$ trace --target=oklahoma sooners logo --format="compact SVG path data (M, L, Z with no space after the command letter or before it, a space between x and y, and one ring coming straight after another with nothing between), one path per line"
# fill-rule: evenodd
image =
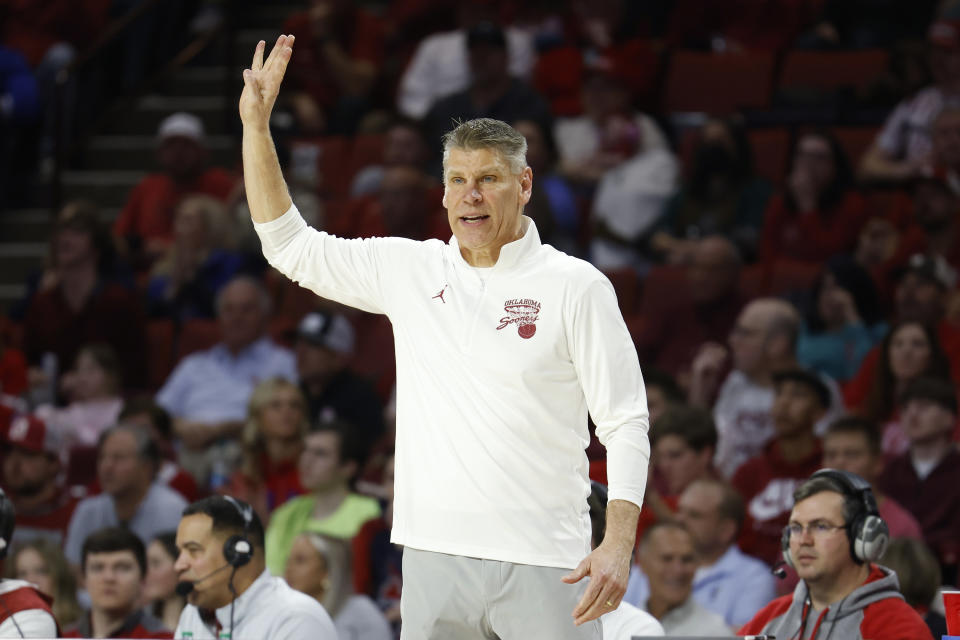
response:
M539 302L531 299L511 299L504 302L504 309L507 315L501 318L496 330L501 330L512 324L518 324L518 335L525 339L531 338L536 332L536 322L538 318L541 306Z

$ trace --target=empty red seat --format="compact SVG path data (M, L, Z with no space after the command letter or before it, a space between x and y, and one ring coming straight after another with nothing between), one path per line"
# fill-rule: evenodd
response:
M147 348L147 382L150 390L157 390L162 386L172 370L174 357L174 329L172 320L162 319L149 321L146 326Z
M717 54L680 50L672 55L669 65L664 93L663 106L665 110L677 112L705 112L717 115L727 115L741 108L764 108L769 106L772 89L774 61L773 54L768 52L730 53Z
M780 184L784 181L789 159L790 133L784 128L755 129L748 132L748 136L754 156L754 166L756 174L776 184Z
M183 324L177 339L176 362L180 361L186 356L197 351L208 349L220 341L220 329L216 320L202 319L191 319Z
M864 88L884 72L888 65L889 53L883 50L838 51L834 52L801 50L787 52L784 59L778 85L782 88L790 88L799 87L826 90L832 90L845 86Z
M636 271L631 268L624 268L613 270L605 270L604 273L613 285L621 312L625 316L633 314L637 306L639 295L639 280Z

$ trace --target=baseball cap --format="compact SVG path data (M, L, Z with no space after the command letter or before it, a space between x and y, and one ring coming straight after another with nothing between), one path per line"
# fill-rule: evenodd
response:
M489 21L481 21L468 29L467 34L467 44L468 48L482 44L493 45L506 48L506 38L502 29L494 23Z
M945 271L944 265L934 258L923 254L914 254L905 265L896 270L894 278L898 281L908 274L914 274L943 289L947 289L951 288L951 279L949 273Z
M960 48L960 20L946 19L939 19L932 23L928 30L927 37L928 42L935 45L950 48Z
M161 123L158 129L157 137L160 142L171 137L181 137L191 139L199 143L203 142L205 134L202 122L198 117L192 114L184 112L177 112L165 118Z
M338 353L349 355L353 352L355 341L355 332L349 321L344 316L321 311L307 313L301 320L296 331L296 336L316 346L325 348Z
M797 367L783 370L773 373L773 380L777 389L785 382L790 381L799 383L804 385L813 391L823 408L829 408L831 403L830 400L830 391L819 375L814 372L803 368Z
M56 430L48 426L46 422L33 415L24 414L14 416L2 426L2 439L5 444L36 453L45 453L58 457L62 452L61 442Z

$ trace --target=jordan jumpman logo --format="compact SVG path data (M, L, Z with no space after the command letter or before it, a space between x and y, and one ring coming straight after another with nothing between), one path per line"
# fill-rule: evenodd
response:
M439 293L432 297L431 299L434 299L439 298L444 305L445 301L444 297L445 291L448 287L446 283L442 289L441 289Z

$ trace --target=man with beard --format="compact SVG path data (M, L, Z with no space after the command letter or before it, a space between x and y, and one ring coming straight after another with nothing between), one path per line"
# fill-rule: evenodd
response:
M57 432L35 416L10 416L6 421L0 418L3 452L3 485L15 507L17 528L12 543L42 536L58 545L62 544L70 519L79 500L69 495L57 480L63 465L60 457L61 443Z

